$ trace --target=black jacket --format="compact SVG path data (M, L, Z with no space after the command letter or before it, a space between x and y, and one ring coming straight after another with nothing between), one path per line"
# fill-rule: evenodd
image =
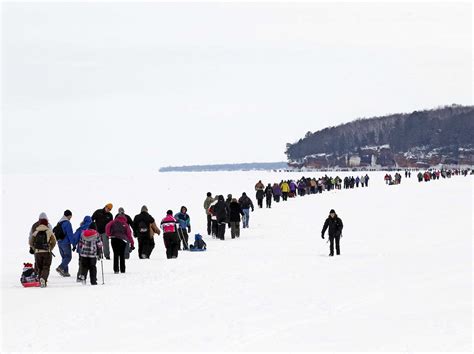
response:
M264 190L257 190L256 194L256 198L259 199L263 199L264 197Z
M242 209L250 209L254 210L254 206L252 201L251 200L248 196L243 196L239 199L239 203Z
M228 213L227 206L224 200L222 199L223 200L219 200L214 206L214 213L217 219L218 224L219 223L223 223L227 221L227 215Z
M101 234L105 233L105 228L107 224L108 223L113 220L113 216L110 212L106 212L104 207L103 209L99 209L94 212L92 216L92 219L95 223L97 227L97 231L100 235Z
M328 232L330 237L340 236L342 232L343 227L343 223L341 219L336 215L333 219L330 215L327 219L324 224L322 231L322 235L324 235L325 231L329 228Z
M146 225L148 226L148 230L150 229L150 225L155 222L155 220L148 212L144 211L134 217L133 223L133 227L134 233L137 236L142 234L139 231L139 226L141 222Z
M241 220L240 215L242 215L243 217L244 214L240 205L236 202L232 202L231 204L230 202L230 222L240 222Z
M265 194L267 198L271 198L273 195L273 188L271 186L267 186L265 190Z

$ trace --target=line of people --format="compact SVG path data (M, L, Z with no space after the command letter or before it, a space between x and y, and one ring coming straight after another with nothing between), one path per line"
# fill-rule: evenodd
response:
M71 224L72 214L70 210L66 211L53 229L45 212L40 213L38 220L31 227L28 240L31 254L35 256L35 271L39 278L41 287L46 287L51 267L54 247L58 246L61 262L56 270L62 277L70 277L69 267L74 251L79 254L79 268L76 281L85 283L89 273L91 285L97 285L97 270L96 265L97 259L111 259L111 247L113 252L113 269L115 274L126 272L125 260L129 258L130 254L135 248L135 237L138 242L138 258L143 259L149 259L155 246L154 235L160 235L163 230L163 239L168 259L178 257L178 250L189 249L189 234L191 230L191 221L185 206L181 207L180 212L174 215L170 209L160 223L160 229L156 224L155 219L150 215L146 206L142 207L140 213L135 216L133 220L125 212L123 208L119 208L118 213L114 218L111 213L113 205L109 202L105 207L97 210L90 216L85 216L75 232ZM200 248L205 247L205 243L196 235L194 247Z
M442 169L440 170L428 170L423 173L421 171L417 173L418 182L422 182L423 181L428 182L432 180L439 180L441 176L443 179L446 178L450 178L453 176L457 176L461 175L466 177L469 173L471 170L470 174L474 174L474 170L464 169Z
M211 192L208 192L203 204L207 220L207 235L221 240L225 240L226 226L231 229L231 237L232 239L240 237L240 223L242 222L242 228L249 228L250 212L254 210L254 206L252 201L244 191L239 199L233 198L232 194L228 194L226 201L223 195L218 195L213 197Z

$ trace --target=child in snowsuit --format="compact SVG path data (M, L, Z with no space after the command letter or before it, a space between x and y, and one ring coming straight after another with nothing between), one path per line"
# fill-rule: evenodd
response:
M91 285L97 285L97 269L96 267L97 259L101 259L103 256L103 244L100 235L95 229L91 228L82 231L80 238L79 245L80 267L80 273L78 277L84 285L86 283L87 273L90 273L90 281Z

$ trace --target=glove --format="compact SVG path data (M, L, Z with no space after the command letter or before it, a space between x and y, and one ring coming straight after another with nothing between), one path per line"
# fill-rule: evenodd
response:
M73 246L72 249L73 252L77 251L76 250L76 246Z
M31 246L29 249L29 253L32 254L36 253L35 252L33 248Z
M99 259L99 260L103 258L103 254L102 253L98 253L97 255L97 259Z
M254 212L254 208L252 208L251 211Z
M136 248L134 246L130 246L130 252L134 250Z
M188 233L191 233L191 226L188 226Z
M321 238L324 239L324 234L321 234Z

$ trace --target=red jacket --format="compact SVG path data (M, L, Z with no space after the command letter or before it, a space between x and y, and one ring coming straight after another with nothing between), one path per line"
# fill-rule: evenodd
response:
M134 242L131 229L127 222L127 220L125 216L119 215L113 220L109 222L106 226L106 233L109 238L118 238L123 240L129 242L132 247L134 247ZM124 230L124 233L113 231L115 229L120 229L112 227L115 223L119 223L123 226L122 230Z
M161 222L161 228L163 229L164 233L172 233L176 232L176 224L178 223L176 219L171 215L167 215Z

